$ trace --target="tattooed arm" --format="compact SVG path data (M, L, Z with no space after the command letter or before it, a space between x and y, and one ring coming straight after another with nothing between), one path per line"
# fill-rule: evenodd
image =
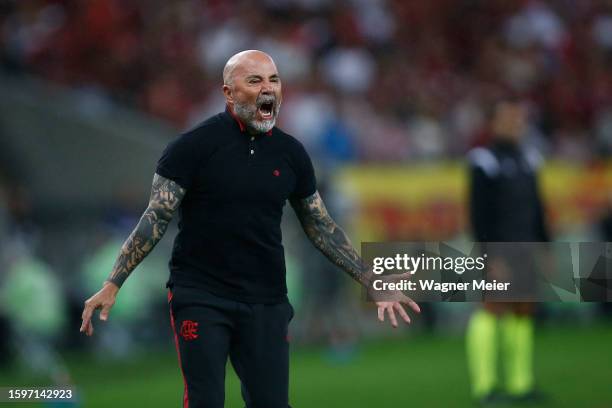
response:
M317 190L312 196L299 200L292 200L291 204L306 234L315 247L321 251L329 260L341 268L355 280L364 285L369 285L368 270L361 258L354 248L345 232L340 228L330 216Z
M120 287L135 268L152 250L163 236L186 191L176 183L159 175L155 174L148 206L137 225L123 245L107 282L111 282Z
M367 266L354 248L345 232L338 226L328 213L319 193L315 192L312 196L298 200L292 200L291 204L306 234L313 244L331 261L364 286L370 291L372 276ZM408 304L415 312L421 311L416 303L399 291L372 294L372 299L382 299L376 302L378 309L378 319L384 321L385 311L387 311L392 326L397 328L397 319L394 312L397 311L406 323L410 323L410 318L400 303Z
M155 173L153 180L150 198L148 206L137 225L124 243L110 275L102 289L86 301L82 317L83 321L80 331L89 335L93 335L93 326L91 322L91 316L96 309L101 309L100 320L106 320L110 310L114 303L118 290L132 272L152 250L163 236L176 210L179 206L185 194L186 190L174 182Z

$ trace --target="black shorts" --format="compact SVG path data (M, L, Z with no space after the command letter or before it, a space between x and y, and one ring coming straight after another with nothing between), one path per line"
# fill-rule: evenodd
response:
M293 316L293 309L288 302L269 304L251 304L226 299L196 288L174 286L169 292L170 316L181 369L185 383L183 408L224 408L225 372L228 356L241 382L243 398L247 408L288 408L289 345L288 325Z

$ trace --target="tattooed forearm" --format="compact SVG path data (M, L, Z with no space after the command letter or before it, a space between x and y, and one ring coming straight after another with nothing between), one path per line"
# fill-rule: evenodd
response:
M291 203L301 223L304 230L309 238L318 249L330 260L345 271L354 279L363 284L367 284L368 277L366 273L367 269L359 255L352 245L347 235L334 221L329 215L323 202L318 192L311 196L300 200L293 200Z
M124 243L110 275L107 281L113 282L120 287L135 268L151 251L163 236L186 191L176 183L155 173L153 181L149 204L136 227Z

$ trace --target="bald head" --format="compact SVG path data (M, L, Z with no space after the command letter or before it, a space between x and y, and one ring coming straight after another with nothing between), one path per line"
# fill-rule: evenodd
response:
M227 62L223 71L223 90L227 105L233 112L252 132L268 132L274 125L282 102L281 83L275 63L269 55L261 51L255 50L246 50L232 56Z
M266 64L273 66L276 72L276 67L274 61L271 56L264 52L257 50L246 50L238 53L229 58L223 70L223 81L224 85L233 85L234 81L234 76L237 70L242 72L246 69L252 68L257 65Z

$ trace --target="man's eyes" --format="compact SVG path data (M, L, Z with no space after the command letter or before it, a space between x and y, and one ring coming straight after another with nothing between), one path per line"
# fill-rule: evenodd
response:
M253 79L249 79L246 81L250 84L253 84L258 83L262 81L262 79L258 78L251 78ZM280 79L278 78L272 78L271 77L270 82L276 83L280 82Z

